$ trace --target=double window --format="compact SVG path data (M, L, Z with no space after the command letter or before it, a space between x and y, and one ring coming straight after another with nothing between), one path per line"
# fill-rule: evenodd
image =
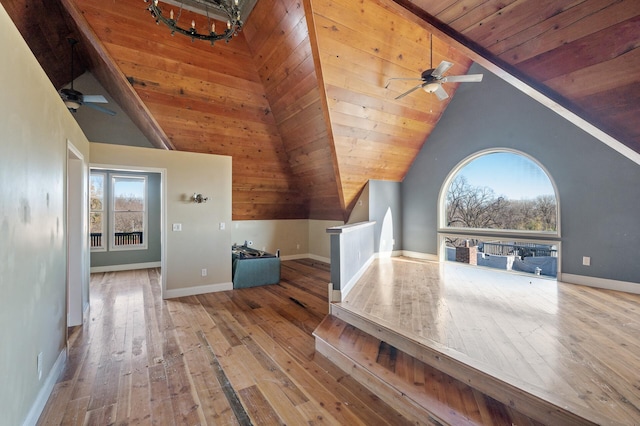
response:
M129 175L101 172L92 172L90 176L90 221L91 249L97 251L138 250L147 248L147 230L148 226L147 205L147 176Z

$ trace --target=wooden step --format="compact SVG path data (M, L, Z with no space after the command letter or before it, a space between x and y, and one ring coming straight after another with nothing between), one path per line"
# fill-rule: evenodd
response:
M349 323L334 315L328 315L314 331L316 350L381 398L410 419L420 424L458 424L462 425L481 424L485 425L518 424L559 424L566 425L591 423L557 407L551 407L532 396L530 400L522 392L518 394L518 404L531 410L536 406L540 411L534 416L517 410L513 401L500 402L480 389L472 387L470 383L478 383L480 373L475 371L471 378L466 380L453 377L435 366L423 361L431 351L424 348L417 358L404 350L408 345L414 353L418 349L405 342L401 348L379 337L398 342L403 339L397 336L390 338L392 332L377 324L366 324L366 319L348 317ZM492 389L498 385L494 384L485 388ZM506 392L514 392L509 387ZM355 326L352 322L360 324Z
M316 340L316 351L322 354L343 370L358 380L371 391L416 423L424 425L428 418L432 424L452 424L467 425L478 424L442 402L424 386L424 380L415 380L410 384L397 375L390 369L377 362L382 342L374 337L350 325L334 316L329 315L323 320L314 333Z

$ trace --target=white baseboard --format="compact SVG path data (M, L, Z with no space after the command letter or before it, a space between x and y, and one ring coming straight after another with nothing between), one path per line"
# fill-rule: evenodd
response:
M93 267L90 268L90 272L93 273L111 272L132 270L145 269L152 268L161 267L161 262L160 261L156 262L138 263L131 264L113 265Z
M440 260L439 259L438 255L431 254L427 253L416 252L404 250L402 252L403 257L404 256L419 259L433 261L437 262Z
M285 261L288 260L292 260L305 259L310 257L310 254L306 253L307 254L296 254L292 255L280 256L281 260Z
M288 260L309 259L315 260L327 263L330 263L330 259L312 254L308 253L304 253L306 254L297 254L291 255L281 256L281 260L285 261Z
M23 423L23 426L29 426L36 425L39 418L49 398L58 379L66 364L67 354L66 348L64 348L59 355L42 386L34 402L31 407L27 416Z
M171 289L163 291L163 298L166 299L189 296L202 294L216 292L231 290L233 289L233 285L232 281L227 283L223 283L213 284L198 286L176 289Z
M318 261L330 264L331 263L330 258L327 258L312 254L308 254L308 258Z
M383 259L385 258L389 258L403 256L403 251L399 250L395 250L393 251L378 252L373 255L377 258L381 258Z
M334 290L332 297L339 299L335 301L341 302L348 294L352 289L356 283L362 276L366 271L376 257L375 254L369 258L361 267L351 278L344 287L339 290Z
M601 278L592 277L573 274L561 273L558 280L562 282L587 286L597 288L619 291L636 294L640 294L640 283L627 282Z
M84 310L83 311L83 325L85 322L89 317L90 307L90 303L87 303Z

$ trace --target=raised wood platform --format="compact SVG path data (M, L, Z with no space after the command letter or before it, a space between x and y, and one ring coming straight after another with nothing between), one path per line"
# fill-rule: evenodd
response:
M640 424L640 296L582 287L534 277L510 274L448 263L440 264L403 258L376 260L342 304L331 305L332 316L326 319L316 331L316 349L373 390L390 389L385 399L397 402L407 416L420 416L420 409L425 409L433 419L444 423L523 424L522 415L530 417L529 422L549 424ZM400 367L400 374L392 374L378 362L385 344L409 362ZM483 418L479 412L488 405L478 398L477 391L500 402L504 422ZM459 393L461 402L451 403L452 389L460 389ZM415 379L415 364L419 371L434 371ZM433 378L442 373L446 379L438 380ZM448 381L454 383L447 388L441 384ZM449 396L441 394L448 388Z

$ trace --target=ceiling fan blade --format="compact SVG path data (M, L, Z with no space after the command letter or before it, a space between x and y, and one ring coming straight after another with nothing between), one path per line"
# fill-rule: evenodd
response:
M448 98L449 96L442 86L438 84L438 88L433 92L437 96L440 101L442 101Z
M82 95L82 101L84 102L99 103L108 103L107 99L104 96L100 95Z
M384 87L385 89L388 88L388 87L392 81L397 80L412 80L416 81L423 80L420 78L390 78L387 82Z
M438 66L431 74L433 76L439 78L450 68L453 66L453 63L446 61L442 61Z
M422 88L425 83L422 83L418 85L403 93L395 98L395 100L398 100L419 89Z
M454 83L467 82L478 82L482 81L483 77L483 74L471 74L469 75L447 76L442 79L443 82L450 82Z
M116 115L116 112L96 104L89 102L87 102L82 104L86 106L109 115L114 116Z

